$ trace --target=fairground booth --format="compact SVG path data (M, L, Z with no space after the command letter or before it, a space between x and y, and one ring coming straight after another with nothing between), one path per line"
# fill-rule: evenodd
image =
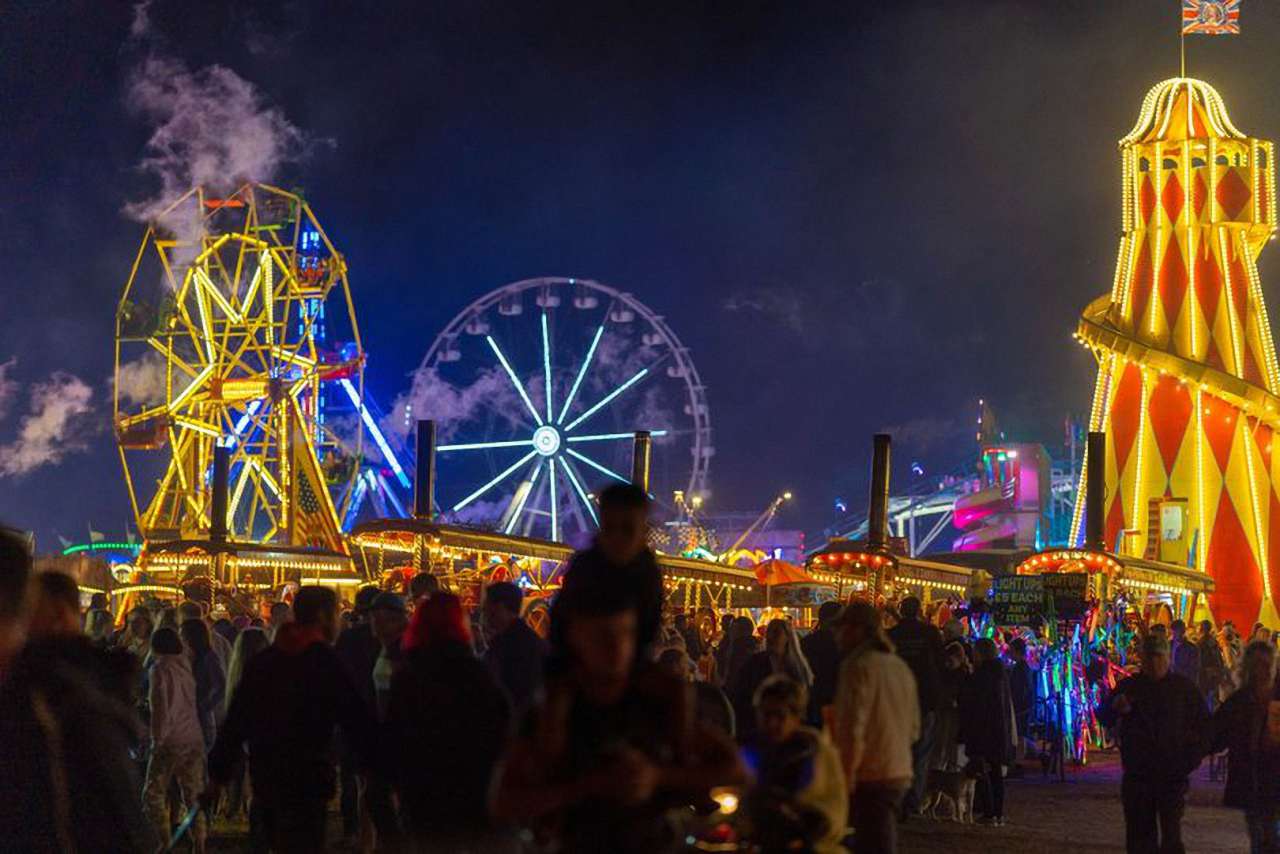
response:
M1082 548L1053 549L1032 554L1019 564L1014 575L996 578L988 604L991 625L1007 639L1022 636L1038 673L1037 704L1029 727L1039 736L1047 767L1063 772L1066 757L1078 764L1086 762L1089 748L1107 745L1108 737L1094 717L1094 709L1116 682L1135 668L1141 635L1180 619L1190 624L1207 614L1207 597L1215 588L1211 576L1186 566L1154 559L1114 554L1105 549L1103 519L1106 442L1104 432L1089 433L1085 504L1086 537Z

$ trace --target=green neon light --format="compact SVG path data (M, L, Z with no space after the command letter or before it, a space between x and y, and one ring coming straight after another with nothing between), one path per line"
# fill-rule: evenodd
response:
M130 551L137 555L140 549L139 544L123 542L100 542L89 544L79 544L67 547L61 552L64 556L87 551L91 552L102 551Z

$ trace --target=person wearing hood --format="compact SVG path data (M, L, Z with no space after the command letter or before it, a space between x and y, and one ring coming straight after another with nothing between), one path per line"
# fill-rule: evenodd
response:
M0 839L4 850L30 852L146 852L154 850L154 840L143 812L137 768L128 751L142 735L136 712L137 661L126 653L111 654L95 648L80 634L78 588L69 576L60 576L57 586L71 594L51 604L40 601L51 594L43 573L31 596L27 587L32 567L29 546L16 533L0 526ZM64 631L38 636L30 635L32 610L60 611Z
M186 654L177 633L168 627L156 631L151 642L153 658L149 687L150 723L150 755L142 797L159 845L166 845L176 817L170 815L168 797L171 784L176 782L184 802L193 806L205 787L204 735L197 704L197 687L190 657ZM199 812L192 832L196 853L205 850L205 817Z
M300 589L293 602L293 622L279 625L274 644L248 661L210 755L210 786L205 795L206 805L215 802L220 789L232 779L247 743L252 791L251 824L262 837L250 841L254 850L271 849L279 854L325 850L326 806L336 790L336 762L332 749L335 726L361 755L369 755L367 740L374 726L368 708L332 648L339 622L337 595L330 588L307 586Z

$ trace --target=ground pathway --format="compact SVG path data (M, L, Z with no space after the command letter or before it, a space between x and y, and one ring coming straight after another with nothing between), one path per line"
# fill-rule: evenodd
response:
M1066 781L1040 775L1038 770L1006 783L1007 824L1003 827L962 826L949 821L912 820L902 828L902 854L923 854L927 852L1002 854L1068 854L1072 852L1124 852L1123 816L1119 796L1120 768L1116 754L1094 754L1085 768L1068 769ZM1189 853L1231 854L1249 851L1241 812L1221 807L1223 782L1210 782L1207 762L1193 776L1189 804L1184 823L1184 840Z
M1124 832L1122 811L1119 799L1120 765L1114 752L1091 755L1088 767L1069 769L1065 780L1041 775L1037 769L1006 783L1008 823L1002 827L964 826L945 820L913 819L902 827L901 854L1074 854L1078 852L1124 852ZM1194 774L1183 834L1188 853L1232 854L1249 851L1240 812L1221 807L1223 783L1210 781L1206 763ZM244 850L246 832L243 823L232 824L217 822L210 847L212 854ZM356 853L358 846L336 842L330 850L338 854ZM331 833L335 838L340 831L336 814L330 813Z

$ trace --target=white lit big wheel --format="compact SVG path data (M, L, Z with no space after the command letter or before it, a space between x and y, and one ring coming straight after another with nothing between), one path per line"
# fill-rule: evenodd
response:
M464 309L436 338L415 375L412 392L402 410L405 428L421 417L437 420L439 434L437 500L445 519L515 534L579 541L593 530L597 520L592 495L610 483L629 480L634 431L649 430L653 436L650 491L661 503L669 503L676 490L692 495L703 494L712 447L710 418L704 389L688 351L663 319L632 296L588 279L542 278L515 282L485 295Z

